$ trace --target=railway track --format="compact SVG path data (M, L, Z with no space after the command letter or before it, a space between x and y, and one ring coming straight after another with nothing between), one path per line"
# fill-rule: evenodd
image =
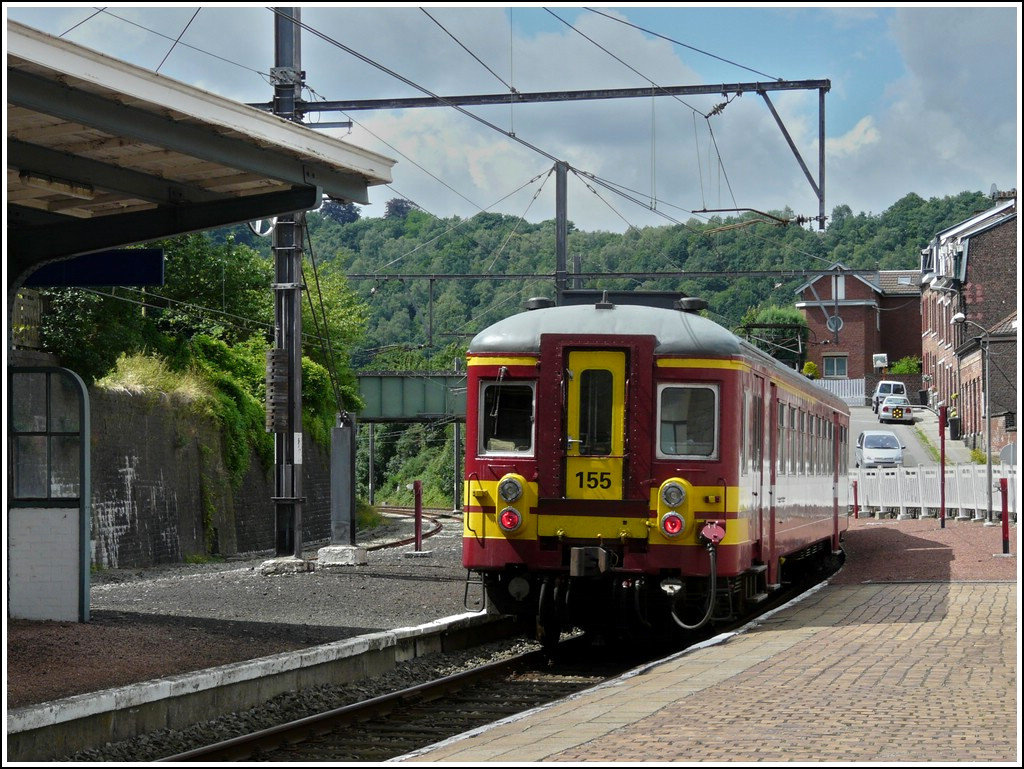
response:
M442 519L449 518L455 520L452 511L436 509L422 509L421 514L423 528L420 535L420 539L426 539L439 533L443 527ZM397 539L366 546L368 551L372 551L403 546L416 543L416 535ZM376 506L379 513L390 515L394 515L411 518L415 518L415 510L411 508L391 506Z
M565 697L618 676L628 670L680 650L661 644L615 647L615 654L584 636L565 639L553 654L538 650L453 675L208 746L159 759L164 762L201 763L256 761L285 763L333 761L356 762L380 762L406 755L441 741ZM814 578L782 589L760 608L759 615L785 602L822 579L822 573ZM686 639L688 645L737 628L753 618L748 616L728 626L719 625Z
M638 658L596 659L584 652L586 640L578 638L563 642L563 652L555 662L539 650L287 724L163 759L168 762L229 762L252 761L303 763L317 761L378 762L401 756L437 742L570 695L618 675L639 663Z
M652 642L634 645L603 646L582 635L564 639L553 654L538 650L303 719L161 759L167 762L199 762L206 763L254 761L300 763L331 761L380 762L411 753L441 741L568 696L623 674L627 671L724 632L735 630L753 619L749 616L693 635L682 645ZM793 598L814 584L811 580L782 590L757 611L759 615Z

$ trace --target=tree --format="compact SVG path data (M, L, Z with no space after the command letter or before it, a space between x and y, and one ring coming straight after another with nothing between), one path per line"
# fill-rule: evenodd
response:
M326 199L320 207L319 212L321 215L343 225L359 221L361 214L360 210L355 204L351 203L343 204L335 200L330 199Z
M384 219L405 219L408 215L415 207L411 201L399 198L395 198L386 202Z
M801 368L806 358L809 328L805 319L800 311L791 307L768 306L758 311L752 308L744 315L742 328L751 342L773 357L794 368Z

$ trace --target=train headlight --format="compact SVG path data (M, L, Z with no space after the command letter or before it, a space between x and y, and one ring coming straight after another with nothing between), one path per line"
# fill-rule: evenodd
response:
M661 490L661 498L666 507L675 508L681 505L685 501L686 493L682 485L678 482L674 481L670 481L663 486Z
M522 525L522 517L518 510L512 507L506 507L498 514L498 524L503 531L511 533L517 530Z
M523 493L523 486L519 479L511 476L502 479L498 485L498 493L501 499L507 503L513 503L519 499Z
M675 512L670 512L662 516L660 523L661 530L666 537L672 538L677 537L685 531L686 527L686 523L683 517Z

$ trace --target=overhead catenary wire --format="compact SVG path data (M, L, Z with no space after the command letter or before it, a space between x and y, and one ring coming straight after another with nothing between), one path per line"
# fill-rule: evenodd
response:
M112 12L109 8L103 7L62 34L61 37L86 22L101 14L114 18L121 22L174 42L176 41L166 34L140 24L125 17ZM269 73L244 65L211 52L177 40L176 45L180 45L200 53L257 75L267 83L272 81Z
M665 91L664 88L600 44L568 22L560 17L549 9L545 9L547 12L600 50L626 67L631 71L641 77L649 83L653 90L658 90ZM676 95L671 95L673 99L682 104L697 114L702 114L701 111L690 105Z
M373 67L430 97L440 104L447 106L554 162L563 162L554 155L517 135L513 132L508 131L452 102L367 56L309 25L298 20L292 21L302 29ZM682 223L635 198L625 196L637 205L676 224ZM615 186L609 185L609 190L621 195ZM653 88L662 88L654 83ZM275 9L274 13L281 13Z
M225 325L247 332L273 333L273 322L250 318L193 303L175 299L134 287L118 286L116 290L142 295L148 299L135 299L95 288L85 287L65 289L71 291L78 291L154 310L167 310L172 304L194 312L221 319ZM304 331L303 336L304 343L314 343L321 344L322 338ZM163 304L154 300L161 300Z
M731 185L728 181L728 177L725 171L721 153L714 138L714 133L709 118L713 115L720 114L721 108L728 104L731 99L706 114L676 96L671 97L690 109L695 120L697 116L703 117L708 126L708 130L715 148L715 152L718 162L717 164L720 170L726 177L726 182L729 189L734 205L736 205L735 195L732 194ZM665 90L664 88L616 55L612 53L606 48L598 43L571 24L549 10L545 9L549 13L571 29L610 56L650 83L653 89ZM654 160L655 128L653 112L654 107L652 98L652 119L651 123L652 137L651 143L652 145L652 190L654 185L654 170L655 164ZM647 208L655 212L656 208L653 202L657 196L652 192L652 204ZM614 18L602 13L598 15L608 18ZM698 160L698 168L700 164Z
M509 232L505 239L496 251L494 257L489 265L486 269L487 272L491 272L498 258L502 254L517 230L525 220L526 215L543 190L546 182L550 177L553 172L553 168L545 178L543 183L539 185L523 213L518 219L515 225Z
M374 60L315 28L299 20L292 19L293 23L323 41L344 51L360 61L378 69L388 75L471 119L480 123L545 157L553 162L557 162L558 158L539 147L503 129L491 122L446 99L442 96ZM274 9L275 14L283 15L279 10Z
M665 211L659 208L656 209L653 205L649 204L644 204L640 198L638 193L634 195L632 194L625 193L624 190L629 189L621 185L615 184L606 180L602 179L596 175L591 175L591 177L594 181L594 183L603 186L610 191L615 194L625 198L628 201L634 203L634 204L654 213L659 216L674 224L680 224L678 225L688 226L679 220L673 217L666 214ZM380 67L367 58L355 53L352 49L342 45L328 37L321 35L308 25L304 24L301 26L312 34L316 34L331 43L337 45L343 49L357 56L367 62L376 66ZM596 192L593 187L589 187L592 193L595 193L596 196L615 213L615 215L624 221L626 221L622 214L617 211L612 207L608 201L604 200L601 196L596 194ZM686 210L685 208L679 207L667 202L663 201L659 201L659 205L672 209L677 208L680 210ZM125 22L125 23L132 24L136 26L141 26L139 25L135 25L135 23L114 14L109 14L114 17L119 19ZM480 121L486 125L490 126L501 133L506 134L508 133L494 126L486 121ZM480 120L477 117L459 108L455 107L456 109L460 109L460 111L476 120ZM409 83L416 87L414 83L398 76L396 73L392 73L401 80ZM690 105L686 105L694 112L694 119L696 119L696 114L699 114L699 111L693 109ZM577 176L586 173L577 169L573 169ZM169 37L158 32L153 32L153 30L147 30L149 31L167 38L168 39L173 39ZM444 184L446 183L439 179L435 176L431 175L438 183ZM551 158L552 156L548 153L541 151L541 154L546 157ZM534 147L528 143L523 142L517 138L517 140L529 147ZM670 42L681 45L686 45L678 42L678 41L670 40ZM255 70L252 70L257 72L261 77L265 77L265 75ZM449 185L445 185L454 192L458 193ZM743 66L737 64L734 62L727 62L736 66ZM384 265L384 270L389 266L395 262L393 262L388 265ZM428 90L419 88L426 93L430 93ZM642 28L636 27L640 30L646 32L650 32L647 30L642 30ZM430 173L421 167L423 166L418 166L425 172ZM470 202L465 196L461 196L468 201L466 202ZM392 149L398 150L391 145L387 145L392 147ZM728 178L726 174L726 180L728 184ZM606 14L600 14L598 15L606 16ZM366 126L360 126L365 129L366 129ZM621 21L617 19L611 19L617 21ZM626 66L630 66L624 62L623 62ZM713 132L712 133L712 139L714 139ZM707 52L700 51L700 53L705 53ZM209 52L201 51L203 53L207 53ZM191 45L187 47L193 48ZM533 149L537 149L540 151L538 147ZM720 151L718 155L720 159ZM230 63L235 64L235 61ZM139 27L144 29L146 27ZM389 72L391 70L384 70ZM416 161L409 161L414 163ZM634 24L629 26L635 26ZM663 35L658 37L664 37ZM199 48L194 50L200 50ZM241 66L240 64L235 66ZM375 137L379 139L381 137ZM655 33L649 33L652 34L657 34ZM693 214L692 210L690 213ZM421 208L423 206L418 206Z
M653 31L595 9L587 7L586 10L616 22L633 28L637 30L664 40L671 43L691 50L702 55L715 59L722 62L777 81L782 81L783 78L770 75L721 57L690 45L673 39Z
M309 25L296 20L297 24L306 31L347 52L366 63L379 69L401 81L408 84L442 103L446 103L443 98L435 94L393 71L379 64L317 30ZM659 34L593 9L588 7L586 10L609 19L663 39L673 44L684 47L731 65L777 80L782 80L745 66ZM512 131L507 131L467 111L456 105L447 104L452 108L514 140L530 149L555 162L554 156L541 148L523 140ZM170 36L144 26L104 8L92 14L86 19L79 23L76 27L101 13L108 15L122 22L139 28L169 40L174 41ZM197 47L182 42L179 44L198 52L252 72L260 76L265 82L269 82L271 77L266 73L238 63ZM635 199L625 196L631 202L658 216L662 216L661 211L656 208ZM670 217L661 217L672 223L679 223ZM269 8L272 13L280 13L279 9ZM432 177L439 183L448 186L442 180ZM620 194L614 187L608 187L613 192ZM398 149L389 145L394 151ZM682 208L678 206L670 206L674 208ZM700 110L693 110L699 114Z
M154 71L159 72L161 68L180 41L182 37L197 17L202 9L198 7L182 30L174 41L161 61Z
M318 305L314 306L312 295L309 289L307 280L303 279L311 316L313 320L325 359L328 374L332 387L338 414L343 411L343 401L341 396L337 362L334 355L333 346L326 343L328 336L327 313L323 297L315 255L311 241L308 237L308 233L305 212L300 215L302 239L309 248L309 259L314 278L314 284L318 300ZM324 326L322 333L320 327L320 320L322 316Z
M516 89L505 81L463 43L424 8L419 9L429 18L457 44L490 73L512 93L517 93Z

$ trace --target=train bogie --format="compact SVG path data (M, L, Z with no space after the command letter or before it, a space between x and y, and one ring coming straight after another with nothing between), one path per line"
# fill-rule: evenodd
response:
M783 561L814 550L837 551L842 528L838 484L849 417L846 405L711 321L689 312L604 303L593 306L550 307L515 315L476 335L468 352L467 453L464 492L464 565L483 578L493 609L536 621L538 637L549 639L562 627L691 629L741 614L779 584Z

